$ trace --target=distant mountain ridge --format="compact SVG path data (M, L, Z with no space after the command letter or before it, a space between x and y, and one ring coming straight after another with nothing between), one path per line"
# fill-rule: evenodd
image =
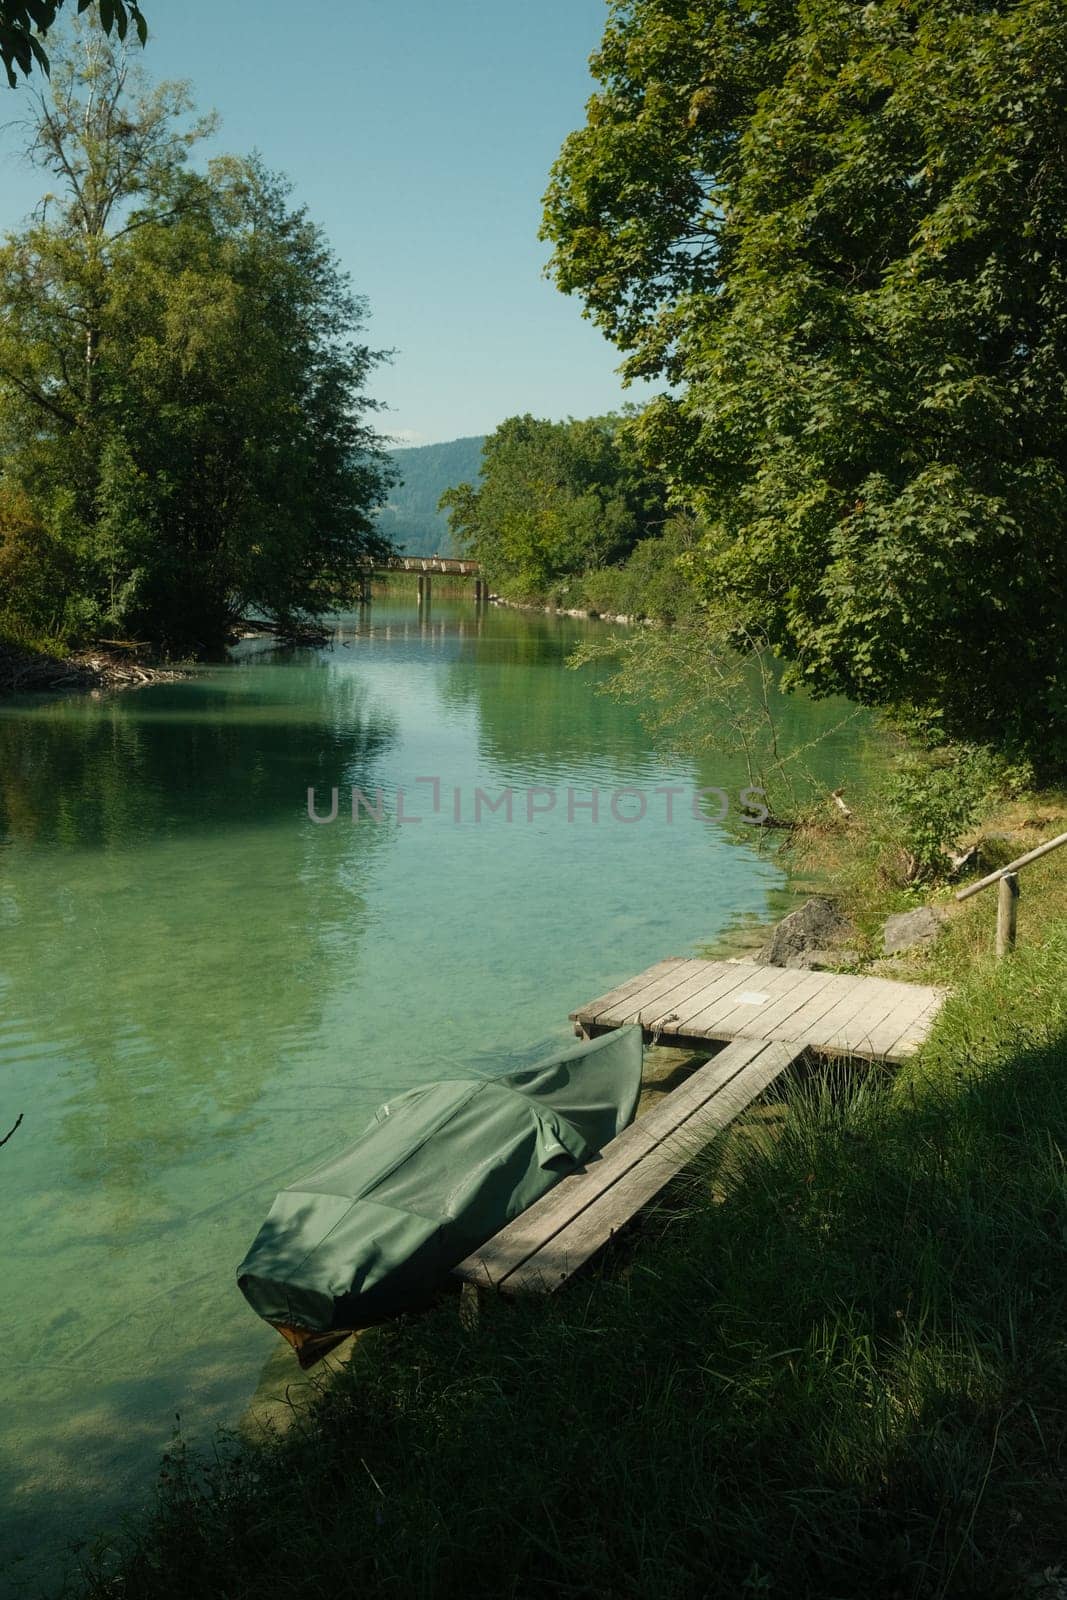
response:
M400 470L402 481L390 491L389 501L378 512L379 528L402 552L413 555L457 555L453 547L446 514L438 511L438 501L445 490L465 481L477 482L484 436L473 436L442 443L394 450L390 454Z

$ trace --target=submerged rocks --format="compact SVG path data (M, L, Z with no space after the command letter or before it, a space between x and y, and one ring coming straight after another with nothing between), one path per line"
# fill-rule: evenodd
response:
M940 934L945 920L945 912L930 906L891 915L885 922L883 933L884 950L886 955L894 955L930 946Z
M783 967L820 968L854 964L857 952L844 947L855 934L855 928L830 899L823 897L812 897L778 924L760 952L758 959L762 963Z

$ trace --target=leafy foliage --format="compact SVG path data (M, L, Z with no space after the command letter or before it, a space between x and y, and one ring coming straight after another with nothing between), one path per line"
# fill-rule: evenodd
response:
M555 167L544 218L558 284L582 295L590 314L625 351L630 374L663 374L678 386L646 414L643 437L708 524L703 556L693 567L699 594L729 610L741 636L760 628L790 664L791 681L877 706L918 706L932 726L964 740L1001 741L1055 763L1067 760L1067 704L1062 621L1067 605L1067 254L1067 173L1061 155L1067 104L1067 33L1059 0L879 0L861 7L834 0L765 0L739 9L725 0L617 0L594 71L602 85Z
M911 748L899 755L878 790L863 807L863 819L850 818L847 829L867 835L866 859L860 869L877 877L883 887L934 884L955 878L961 860L968 860L967 839L983 815L1028 790L1035 777L1028 763L1013 763L985 747L958 745L924 753ZM988 840L981 841L981 868L988 868ZM1023 853L1021 848L1009 842L1005 862Z
M18 85L18 71L29 77L35 63L47 75L50 71L50 62L42 40L56 22L65 0L0 0L0 59L11 87ZM114 34L120 42L125 40L131 24L142 46L147 40L147 22L136 0L76 0L76 11L78 15L94 9L106 35Z
M643 463L625 420L615 416L557 423L526 415L508 419L484 443L480 487L463 482L442 497L456 542L483 565L491 583L515 599L548 594L574 576L624 559L639 540L660 532L665 514L666 487Z
M964 833L974 824L996 791L998 775L984 750L965 748L951 752L948 759L930 761L912 753L901 758L885 784L889 812L897 827L905 862L905 881L933 882L948 875L950 862L949 851L958 846Z
M673 622L694 617L697 607L692 585L685 576L687 559L699 540L699 527L690 516L680 511L668 516L661 535L640 539L622 565L600 568L584 576L581 593L586 606L598 614Z
M254 159L222 158L200 174L189 169L187 153L209 124L188 125L189 97L181 85L144 89L105 45L58 63L47 100L42 97L31 154L59 180L46 214L0 248L0 474L0 550L22 565L8 604L41 619L42 589L50 591L52 618L73 634L120 629L184 654L217 648L233 621L251 607L287 621L344 600L366 557L388 553L371 513L391 480L391 469L367 420L366 379L378 357L357 339L365 304L352 294L319 228L289 202L287 185ZM35 569L26 554L32 540L42 556Z

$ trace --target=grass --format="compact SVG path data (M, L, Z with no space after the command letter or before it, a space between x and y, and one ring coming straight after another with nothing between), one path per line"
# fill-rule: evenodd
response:
M787 858L796 872L808 866L836 897L859 931L854 943L867 963L882 956L881 930L888 914L928 904L943 908L948 920L945 933L927 950L893 960L892 975L924 982L960 983L994 951L997 891L992 887L964 902L956 902L955 891L969 880L967 876L934 884L904 884L899 870L900 834L874 797L847 822L828 806L812 814L795 830ZM980 847L978 876L997 869L1041 843L1067 831L1067 789L1046 789L1013 797L999 797L986 806L979 825L968 830L958 841L961 849L976 841ZM1021 871L1019 943L1041 945L1067 921L1067 850L1066 846Z
M60 635L41 631L32 628L19 618L10 613L0 610L0 652L20 653L26 655L40 655L62 658L68 653L69 645Z
M470 1328L449 1299L429 1315L364 1336L348 1364L286 1430L197 1462L177 1447L167 1465L155 1516L99 1552L85 1587L92 1597L369 1595L409 1600L567 1600L774 1596L797 1600L997 1600L1011 1596L1065 1600L1067 1420L1067 933L1061 877L1047 866L1048 916L1009 964L975 952L979 918L952 932L962 981L922 1055L902 1071L825 1069L794 1086L776 1132L720 1141L595 1271L553 1299L490 1305ZM1041 879L1024 888L1036 913Z

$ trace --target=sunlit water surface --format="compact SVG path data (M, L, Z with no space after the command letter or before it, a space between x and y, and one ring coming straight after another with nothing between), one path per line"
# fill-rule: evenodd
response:
M198 1443L239 1422L255 1398L295 1377L295 1364L237 1293L233 1271L278 1188L348 1143L383 1097L440 1075L503 1070L568 1037L567 1011L665 955L691 953L735 925L780 912L784 874L734 801L724 822L715 796L693 815L692 788L717 784L735 796L748 780L740 761L657 758L635 712L595 692L595 670L568 671L564 657L596 625L437 602L428 620L395 601L341 623L329 649L277 652L249 643L231 664L128 694L7 702L0 714L0 1135L20 1111L24 1124L0 1154L5 1390L0 1422L5 1584L30 1593L62 1571L70 1546L144 1500L180 1413L182 1434ZM813 757L837 783L871 760L872 730L860 718L831 735ZM842 706L784 705L784 736L801 741L840 722ZM350 820L350 786L383 794L383 821ZM338 821L318 826L306 814L309 785L327 816L333 786L341 789ZM473 815L477 788L496 800L510 786L514 811ZM599 791L599 821L581 805ZM413 819L398 821L398 788Z

